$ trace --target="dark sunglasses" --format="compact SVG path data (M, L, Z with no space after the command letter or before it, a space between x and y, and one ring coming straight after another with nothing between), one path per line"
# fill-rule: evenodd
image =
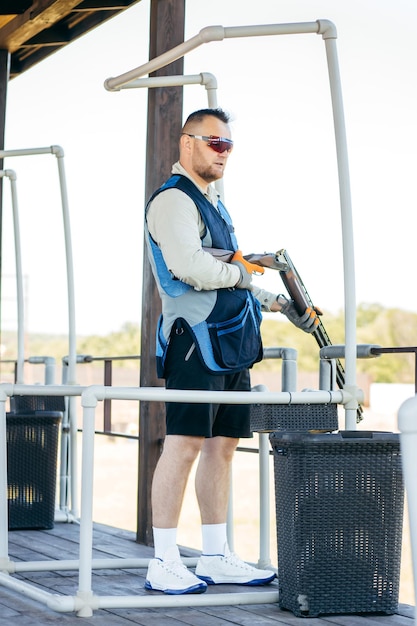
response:
M212 148L216 153L222 153L226 151L231 152L233 148L233 141L229 139L223 137L213 136L214 135L207 136L195 135L187 133L182 133L190 137L201 140L206 141L208 146Z

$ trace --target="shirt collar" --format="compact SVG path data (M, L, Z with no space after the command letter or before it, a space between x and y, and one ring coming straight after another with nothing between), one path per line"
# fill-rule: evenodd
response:
M180 174L190 179L193 183L199 190L210 202L216 206L219 199L220 195L212 184L208 185L207 191L198 185L197 185L195 181L180 163L178 160L172 167L172 174Z

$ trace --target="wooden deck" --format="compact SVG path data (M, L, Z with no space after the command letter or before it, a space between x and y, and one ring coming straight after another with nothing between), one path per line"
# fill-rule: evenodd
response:
M0 591L0 625L31 626L50 624L99 624L103 626L111 626L139 624L145 626L229 626L234 625L249 626L297 625L326 626L330 624L344 626L374 626L378 625L397 626L413 626L414 608L401 604L397 615L334 615L307 619L294 616L291 612L281 610L276 603L250 605L159 608L137 608L97 609L92 617L80 618L74 613L58 613L30 598L1 586ZM56 523L54 530L15 531L9 532L9 557L12 562L63 559L78 559L79 528L77 524ZM93 559L114 558L152 558L152 548L136 544L134 533L96 524L94 528ZM161 595L144 590L146 569L108 569L93 571L93 591L100 596ZM75 596L78 586L78 571L61 571L24 572L13 576L51 593L67 596ZM226 594L239 591L248 592L248 587L222 585L217 587L211 586L204 595L216 592ZM185 556L195 556L195 552L185 549L181 552ZM278 587L273 584L260 589L267 591Z

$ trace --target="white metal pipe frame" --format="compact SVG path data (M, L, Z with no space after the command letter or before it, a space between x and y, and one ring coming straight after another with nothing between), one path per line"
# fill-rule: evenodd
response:
M68 384L76 384L75 376L76 366L76 338L74 280L73 259L68 197L64 161L64 150L59 144L46 147L30 148L7 150L0 150L0 158L35 156L49 154L56 157L58 171L64 232L66 267L68 310L68 353L66 373ZM74 400L70 395L68 402L68 407L64 415L62 457L61 476L72 476L70 488L70 504L68 500L69 491L62 495L60 504L63 511L69 511L69 517L77 516L76 505L78 500L77 487L77 464L75 415L76 411ZM18 216L16 184L16 176L12 170L5 170L4 175L9 175L12 186L12 201L15 244L17 295L18 331L17 383L23 383L24 345L24 304L19 221ZM50 373L47 369L46 374L49 378ZM70 433L65 429L68 424Z
M310 33L321 34L325 43L333 111L338 169L340 202L342 227L345 314L345 361L346 365L345 390L351 394L351 401L345 405L346 416L345 427L351 430L356 429L356 413L359 394L356 379L356 302L353 228L348 157L341 85L336 44L337 35L335 25L326 19L308 23L231 27L210 26L203 29L195 36L172 49L142 65L117 77L109 78L105 81L105 88L110 91L119 89L145 75L163 67L205 43L222 40L229 37L244 37ZM417 443L417 399L413 398L401 408L399 415L399 425L403 432L401 439L404 456L407 491L414 491L410 513L410 529L417 529L417 495L414 482L417 474L416 458L414 454ZM417 601L417 538L414 530L413 547L413 557L415 596ZM417 612L414 620L417 626Z
M38 601L59 612L76 611L79 617L90 617L97 608L124 608L222 605L278 602L278 591L230 594L214 594L195 596L96 596L92 589L92 572L94 568L110 567L109 560L92 561L92 514L94 455L94 421L96 404L103 399L169 402L209 402L237 404L253 402L253 397L245 392L215 392L168 390L161 388L140 388L93 386L84 388L75 386L71 375L68 385L47 385L47 395L64 395L75 401L75 396L81 395L83 411L80 541L79 560L23 563L11 563L8 553L7 469L6 444L6 398L11 395L42 395L46 393L44 386L14 385L0 385L0 572L0 584ZM205 28L196 36L143 65L120 76L106 80L105 87L110 91L118 90L145 75L163 67L204 43L231 38L310 33L321 34L325 42L332 101L338 166L342 229L345 307L346 383L342 391L308 391L256 392L256 404L311 404L336 403L344 405L346 414L346 430L356 429L356 412L361 393L356 384L356 307L353 233L347 148L341 88L336 46L336 27L326 19L306 23L231 27L213 26ZM409 493L411 528L417 528L417 496L414 483L417 470L415 452L417 441L417 399L413 398L401 407L399 416L406 482ZM49 565L51 571L61 568L78 569L78 590L74 596L60 596L42 591L27 583L13 578L10 574L18 571L47 569ZM115 559L110 561L118 568L146 566L146 560ZM417 546L415 533L412 534L414 581L416 587ZM0 151L0 156L13 156L14 154ZM73 358L74 368L76 360L74 346ZM20 154L32 152L16 151Z
M171 598L161 595L149 597L145 596L97 596L92 591L92 570L102 568L129 568L146 567L147 559L110 559L92 561L93 539L93 522L92 515L94 464L95 410L98 402L105 399L146 401L203 403L208 402L237 404L254 402L253 395L246 392L218 392L169 390L159 387L112 387L102 386L78 387L74 385L24 385L0 384L0 573L0 585L21 593L59 612L76 611L79 617L90 617L94 610L102 608L134 608L180 606L195 606L270 603L278 602L278 591L229 594L209 594L205 597L178 596ZM11 562L8 553L7 459L6 400L11 395L43 395L47 392L51 396L81 396L83 411L80 532L79 559L74 561L55 561L17 563ZM54 571L60 569L78 570L78 590L75 596L60 596L42 591L25 582L12 578L10 574L25 571ZM256 404L311 404L336 403L345 404L351 401L351 397L345 390L331 391L317 391L300 392L274 392L256 391ZM186 566L195 564L194 559L184 559Z
M57 145L47 147L22 149L8 150L0 150L0 159L11 157L31 156L38 155L51 154L55 156L57 160L61 198L62 212L64 227L66 262L67 282L68 304L68 319L69 365L68 384L75 384L76 348L75 313L74 280L73 263L68 198L64 162L64 153L63 148ZM14 225L16 235L16 222ZM18 267L16 271L18 274Z

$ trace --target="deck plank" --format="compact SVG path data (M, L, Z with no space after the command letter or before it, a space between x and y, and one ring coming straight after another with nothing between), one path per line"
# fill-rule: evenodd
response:
M9 626L11 622L16 626L74 625L126 626L134 624L140 626L299 626L389 626L412 626L414 617L413 607L401 605L397 615L336 615L307 618L297 617L290 612L281 610L277 604L161 608L117 608L96 610L92 618L78 618L75 613L58 613L23 595L0 586L0 626ZM51 530L13 531L9 533L9 553L11 561L35 561L65 559L77 560L79 549L79 528L78 524L57 523ZM95 524L93 535L93 558L152 558L153 549L136 543L134 533ZM149 592L144 589L146 569L103 569L93 571L93 592L100 596L159 595L159 592ZM48 592L69 596L75 595L78 587L78 573L75 569L37 572L23 572L12 575ZM248 591L247 587L227 585L209 587L206 594ZM182 551L183 556L192 556L197 553L185 547ZM256 591L272 589L270 585L263 588L257 586ZM277 588L276 582L271 586Z

